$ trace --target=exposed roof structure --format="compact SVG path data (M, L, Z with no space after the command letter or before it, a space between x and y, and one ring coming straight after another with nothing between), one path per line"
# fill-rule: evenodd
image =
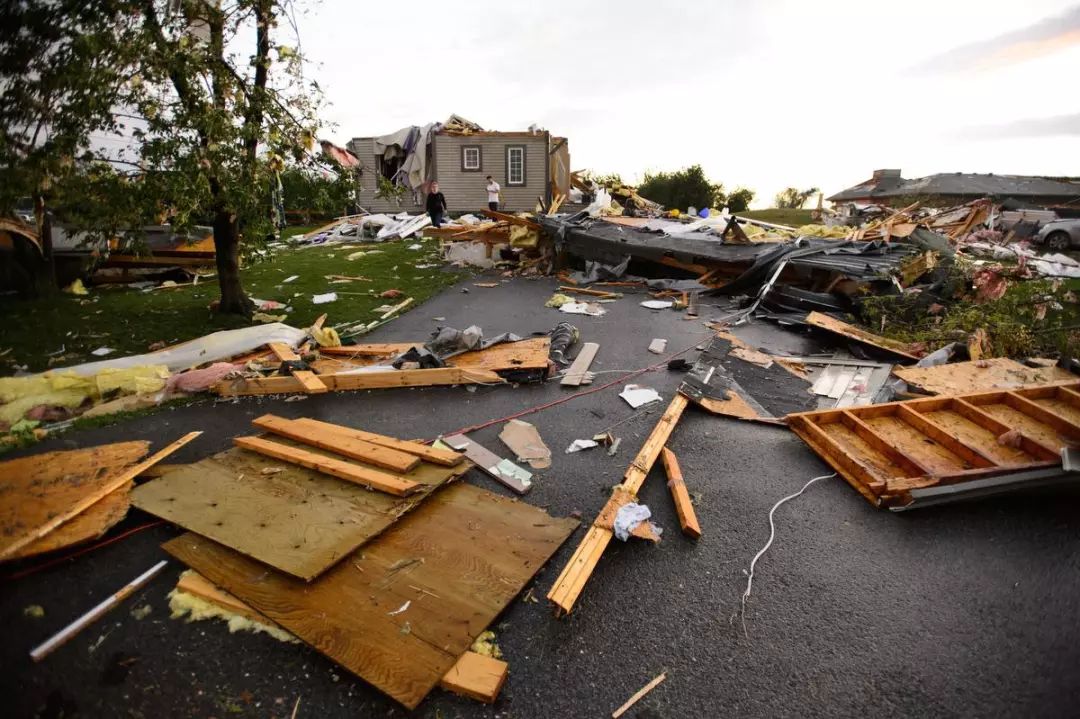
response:
M990 196L1007 197L1050 197L1065 200L1080 198L1080 184L1070 183L1030 176L963 173L940 173L921 178L906 180L898 176L888 176L878 177L876 172L874 178L837 193L827 199L832 202L871 198L880 198L884 199L903 196L940 195L978 197Z

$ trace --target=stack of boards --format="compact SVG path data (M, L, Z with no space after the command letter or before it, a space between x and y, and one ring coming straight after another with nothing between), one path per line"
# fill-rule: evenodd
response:
M225 596L297 637L410 709L416 707L433 687L440 686L491 702L506 672L468 651L476 639L578 526L576 520L551 518L544 510L456 481L472 466L459 453L310 419L285 419L267 414L253 423L274 437L237 437L235 448L168 473L133 490L133 504L191 531L163 545L166 551L199 573Z

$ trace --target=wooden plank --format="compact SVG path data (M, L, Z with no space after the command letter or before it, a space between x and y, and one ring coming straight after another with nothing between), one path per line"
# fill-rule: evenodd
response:
M355 428L346 427L309 418L301 418L293 421L303 427L352 438L378 445L416 456L427 462L447 466L457 466L463 462L464 456L457 452L434 448L418 442L403 440Z
M828 464L846 481L874 506L880 506L881 501L878 495L854 475L848 472L845 466L839 462L837 456L828 451L828 445L824 444L819 433L815 433L808 429L813 423L803 417L789 417L788 422L793 432L798 436L823 460Z
M686 397L677 393L654 428L631 464L625 472L622 487L633 494L637 493L686 408L688 401Z
M920 391L932 394L957 394L998 389L1011 389L1036 384L1041 385L1053 382L1076 382L1076 376L1057 367L1045 367L1031 368L1009 358L992 358L983 360L952 363L933 367L911 367L895 368L893 374Z
M668 478L668 484L675 506L683 534L695 539L699 538L702 534L676 455L670 450L665 447L661 451L662 462Z
M1008 427L1030 437L1038 443L1054 450L1055 456L1060 456L1060 450L1071 445L1072 441L1064 437L1053 428L1003 402L975 405L978 409L995 418Z
M913 353L911 347L903 343L876 335L848 323L838 320L819 312L813 311L808 314L806 320L807 324L841 335L858 342L869 345L910 360L919 360L918 356Z
M581 349L560 383L562 386L579 386L585 378L587 372L599 349L599 343L588 342L583 344Z
M292 375L301 385L306 392L313 394L324 393L328 391L328 387L324 384L320 378L310 371L304 370L292 371Z
M445 690L486 703L493 703L497 697L508 676L508 664L503 660L469 651L461 655L453 666L440 680L439 686Z
M420 485L399 475L391 474L294 447L267 440L260 437L243 436L232 439L236 446L270 457L316 470L322 473L372 488L396 496L405 496L419 490Z
M978 448L998 465L1023 465L1042 458L1028 453L1021 448L1001 444L998 440L999 435L984 427L951 410L940 410L935 412L923 413L925 417L967 445Z
M131 494L136 507L200 534L306 582L313 579L353 551L367 543L426 500L428 494L463 475L470 467L466 461L452 468L423 463L405 476L421 486L421 490L407 497L394 497L302 467L269 461L262 456L233 448L138 487Z
M842 411L841 421L877 451L887 456L897 465L903 468L908 476L923 476L931 473L929 469L920 463L917 458L899 451L896 447L850 411Z
M246 618L258 623L270 626L275 626L272 621L233 595L221 589L194 570L188 569L181 573L175 590L189 594L229 612Z
M614 537L614 533L609 529L593 526L589 530L562 571L546 597L556 606L558 612L564 614L569 613L572 609L607 546Z
M1027 398L1015 392L1007 392L1005 396L1005 404L1031 417L1037 421L1050 427L1062 435L1075 440L1080 438L1080 427L1056 412L1046 408Z
M528 493L532 488L531 473L515 463L511 462L519 471L512 474L502 472L499 467L505 460L474 441L460 434L446 436L442 438L443 443L461 452L476 465L479 469L516 493L523 495Z
M546 369L550 347L550 338L542 337L495 345L483 350L470 351L446 359L448 366L499 372L518 369ZM382 360L395 357L414 347L422 347L426 341L355 345L320 349L320 355L343 359L356 366L367 366Z
M975 465L926 435L899 416L894 415L884 416L865 419L868 425L883 435L890 437L898 450L910 455L919 457L919 461L934 474L944 474L971 468Z
M610 528L599 526L595 521L592 527L560 574L547 596L555 606L558 613L569 613L583 590L605 549L614 535ZM686 408L688 399L677 393L661 417L624 475L624 479L619 488L621 492L614 492L599 517L603 517L611 505L618 502L621 495L636 495Z
M189 533L166 544L165 550L336 662L412 710L447 673L478 636L513 599L578 525L574 520L553 518L540 509L460 483L439 492L383 535L326 573L318 583L306 584L270 570L206 538Z
M440 681L440 688L487 703L494 702L508 675L508 664L501 660L470 651L464 653ZM181 574L176 586L177 590L197 597L227 612L238 615L267 626L277 626L273 621L236 597L213 584L195 570L188 569Z
M822 432L845 452L868 467L873 475L879 477L897 477L908 476L912 474L905 465L898 464L889 454L885 454L870 444L846 424L842 422L816 424Z
M130 465L117 472L109 474L105 480L98 483L66 505L49 514L49 518L43 522L25 523L3 538L8 540L4 546L0 547L0 559L6 560L15 557L20 550L45 536L67 522L73 519L112 493L123 487L148 468L161 461L200 435L201 430L185 435L143 461Z
M902 405L898 407L897 415L900 419L965 461L975 467L992 467L997 466L997 462L977 447L967 444L938 425L924 414L916 412Z
M272 353L279 362L299 362L301 358L289 345L279 342L272 342L267 345Z
M814 438L816 444L825 451L829 459L836 462L842 469L841 474L859 483L872 493L879 492L889 477L876 474L872 467L852 456L840 446L815 423L806 418L798 420L801 431Z
M345 433L308 426L296 421L267 414L253 420L251 424L263 430L344 456L399 473L409 472L420 464L420 458L414 455L357 438L350 437Z
M950 400L949 409L968 420L992 433L999 438L1014 429L1010 426L990 414L960 398L954 398ZM1026 453L1038 459L1045 460L1051 460L1060 458L1058 451L1024 433L1020 433L1020 439L1021 449Z
M447 367L430 369L375 371L355 374L335 374L319 375L320 379L330 391L352 391L372 389L470 384L505 384L504 380L495 372L468 368ZM221 396L266 395L306 391L303 385L296 377L277 376L235 380L223 380L212 388Z

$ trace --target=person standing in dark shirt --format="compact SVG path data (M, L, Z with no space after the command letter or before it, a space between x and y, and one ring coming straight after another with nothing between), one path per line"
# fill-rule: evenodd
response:
M431 218L432 226L437 227L441 226L447 209L446 201L444 195L439 190L438 182L432 182L426 202L426 209Z

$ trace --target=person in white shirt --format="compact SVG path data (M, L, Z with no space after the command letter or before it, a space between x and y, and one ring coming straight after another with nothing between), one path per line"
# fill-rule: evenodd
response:
M488 206L491 211L498 211L500 198L501 187L491 176L487 176L486 178L488 182L486 189L487 190Z

